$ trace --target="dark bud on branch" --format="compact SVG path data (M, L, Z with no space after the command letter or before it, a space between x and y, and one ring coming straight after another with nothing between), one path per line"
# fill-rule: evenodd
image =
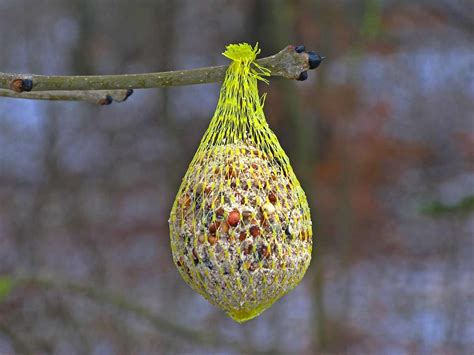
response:
M123 101L124 101L134 93L134 90L132 89L128 89L126 93L125 97Z
M299 81L303 81L307 80L308 76L308 75L307 71L305 71L301 72L301 73L297 80Z
M310 69L314 69L318 67L325 58L326 57L321 57L320 55L315 52L309 50L308 55Z
M300 45L295 47L295 51L298 53L302 53L306 51L304 50L306 50L304 45Z
M99 100L98 103L100 105L109 105L113 102L113 98L109 95L107 95L107 96Z
M33 81L30 79L13 79L10 84L10 88L11 90L19 93L24 92L28 92L32 90L33 86Z

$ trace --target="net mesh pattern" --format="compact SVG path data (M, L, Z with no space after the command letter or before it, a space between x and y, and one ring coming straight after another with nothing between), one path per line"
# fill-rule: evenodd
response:
M257 80L265 81L270 72L255 62L259 49L246 44L232 44L223 54L232 60L223 83L216 111L181 184L171 211L170 222L171 244L174 262L185 281L211 303L225 310L234 320L241 322L254 318L298 284L309 266L312 246L312 233L310 213L305 194L293 171L288 158L266 121L263 110L264 97L258 95Z

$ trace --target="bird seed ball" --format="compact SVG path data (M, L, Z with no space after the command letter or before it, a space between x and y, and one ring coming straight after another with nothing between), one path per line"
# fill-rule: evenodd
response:
M186 282L213 304L223 309L235 320L241 322L255 317L299 283L310 263L312 240L311 220L305 195L290 167L285 169L276 159L271 159L268 154L247 144L229 144L214 147L207 150L199 151L190 166L175 201L170 218L171 241L174 261Z

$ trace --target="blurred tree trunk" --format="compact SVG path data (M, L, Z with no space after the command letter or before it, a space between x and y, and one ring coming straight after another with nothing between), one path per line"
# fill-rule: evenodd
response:
M327 347L328 342L326 328L326 312L324 304L324 287L323 266L317 254L321 244L318 240L316 211L312 205L313 198L312 181L312 175L315 164L319 160L318 143L317 117L313 117L301 109L302 101L295 82L276 80L271 84L276 87L280 94L284 98L282 110L283 119L279 122L279 130L285 133L279 136L282 144L290 158L293 168L305 191L312 210L312 218L314 222L313 230L317 243L314 244L312 262L307 277L313 277L313 283L314 290L312 299L313 303L314 315L312 319L315 335L311 351L324 351ZM297 28L292 26L298 23L298 8L299 2L289 2L278 0L270 3L255 2L254 15L256 29L261 29L261 33L256 32L258 40L265 44L266 50L274 51L286 43L297 45L304 43L294 43L295 38L303 38L300 33L294 34ZM313 47L312 42L307 47Z
M153 11L160 16L155 23L156 27L153 32L157 34L157 38L159 45L155 47L161 49L152 57L156 58L158 67L160 71L167 71L175 69L173 65L173 57L175 49L176 37L175 27L176 19L176 14L180 4L180 1L165 1L156 1L153 6ZM170 107L171 99L170 92L173 88L163 88L158 91L159 93L160 111L157 119L160 125L173 130L173 124L174 120L170 118Z

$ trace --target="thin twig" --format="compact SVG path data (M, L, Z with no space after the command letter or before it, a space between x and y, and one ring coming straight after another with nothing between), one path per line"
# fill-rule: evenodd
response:
M62 100L76 100L81 96L73 91L136 89L166 87L209 83L222 81L224 77L227 66L216 66L187 70L137 74L77 76L50 76L27 74L0 73L0 89L4 89L19 93L25 92L49 92L40 97L44 100L54 96L52 91L66 91L71 92L71 97L66 93L62 93ZM270 70L272 76L278 76L290 79L305 80L307 76L306 71L317 67L323 58L313 52L306 52L303 46L295 47L290 45L274 55L257 60L258 64ZM8 95L12 97L27 98L33 99L38 97L24 95L18 96ZM5 93L0 96L7 96Z
M133 94L133 89L111 90L94 90L72 91L48 91L26 92L17 92L7 89L0 89L0 97L5 97L25 99L45 100L76 101L84 101L101 105L108 105L114 102L123 102L127 100L127 98Z
M248 343L241 344L240 342L227 339L217 334L206 333L181 326L162 317L153 313L145 307L131 302L120 296L93 286L63 281L59 281L50 277L42 276L12 276L10 277L16 288L26 286L39 287L47 289L55 289L68 292L88 298L96 302L113 306L118 309L131 313L140 318L149 322L153 327L159 331L175 337L205 346L218 347L224 347L246 351L257 354L280 354L275 348L270 351L260 351L251 347Z
M0 334L4 334L7 338L9 338L12 346L15 352L19 354L29 355L31 352L26 343L6 324L0 322Z

